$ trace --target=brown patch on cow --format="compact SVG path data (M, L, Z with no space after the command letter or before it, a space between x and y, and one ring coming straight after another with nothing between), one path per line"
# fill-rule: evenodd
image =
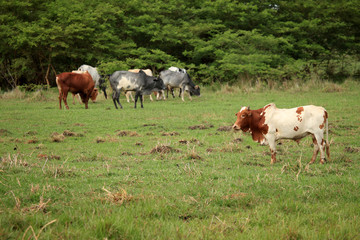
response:
M294 128L294 131L298 131L299 129L298 125L297 127L296 125Z
M276 132L278 132L278 129L276 129Z
M296 111L296 113L300 115L304 110L304 108L302 107L298 107Z
M328 115L326 111L324 111L324 117L323 115L324 119L323 123L318 127L321 129L323 129L326 123L326 121L328 117Z
M298 107L296 111L298 120L299 122L303 122L301 121L303 120L301 114L304 110L304 108L302 107Z

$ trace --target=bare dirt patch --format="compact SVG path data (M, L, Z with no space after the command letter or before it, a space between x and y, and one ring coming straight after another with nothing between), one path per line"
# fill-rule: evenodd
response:
M215 126L211 124L206 125L202 124L199 125L189 126L189 129L194 130L202 130L212 128Z
M218 128L217 131L232 131L232 126L222 126Z
M5 129L0 129L0 136L6 136L11 135L11 132Z
M163 136L176 136L181 135L177 132L164 132L160 135Z

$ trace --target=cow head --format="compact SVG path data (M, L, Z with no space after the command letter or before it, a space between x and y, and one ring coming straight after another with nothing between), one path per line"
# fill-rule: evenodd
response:
M166 88L166 87L163 81L160 77L156 77L158 78L154 78L155 85L154 88L160 91L161 90L165 90Z
M95 102L98 95L98 89L96 88L94 88L90 96L90 97L93 103L94 102Z
M191 88L190 89L190 95L192 96L193 95L200 96L200 87L197 85Z
M238 116L237 117L237 119L232 128L237 131L240 130L244 131L245 132L249 131L250 127L252 113L250 109L250 107L242 107L240 111L234 115Z

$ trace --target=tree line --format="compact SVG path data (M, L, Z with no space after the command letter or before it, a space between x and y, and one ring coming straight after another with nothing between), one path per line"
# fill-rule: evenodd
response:
M235 83L241 81L263 80L284 81L295 79L306 80L314 76L320 79L340 80L345 77L360 75L360 2L356 0L296 0L292 1L276 0L151 0L147 1L133 0L88 0L84 1L66 0L0 0L0 54L1 88L9 88L29 84L46 84L55 86L55 73L74 70L83 64L95 65L102 74L110 74L116 70L124 70L134 68L150 68L156 73L171 66L187 68L196 82L206 84L217 82Z

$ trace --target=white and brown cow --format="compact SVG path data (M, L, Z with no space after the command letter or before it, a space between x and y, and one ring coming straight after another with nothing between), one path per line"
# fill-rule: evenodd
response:
M326 110L322 107L311 105L288 109L278 109L273 102L257 110L252 110L248 107L242 107L240 111L236 113L237 119L233 126L233 130L241 130L244 132L251 132L253 140L262 144L268 144L271 151L271 162L272 164L276 162L276 141L280 139L291 139L297 141L308 135L312 135L314 146L314 152L310 163L313 163L316 159L317 155L320 149L320 163L324 163L326 159L325 156L325 147L326 149L327 157L330 158L328 138L328 115ZM326 129L326 142L324 139L324 132Z

